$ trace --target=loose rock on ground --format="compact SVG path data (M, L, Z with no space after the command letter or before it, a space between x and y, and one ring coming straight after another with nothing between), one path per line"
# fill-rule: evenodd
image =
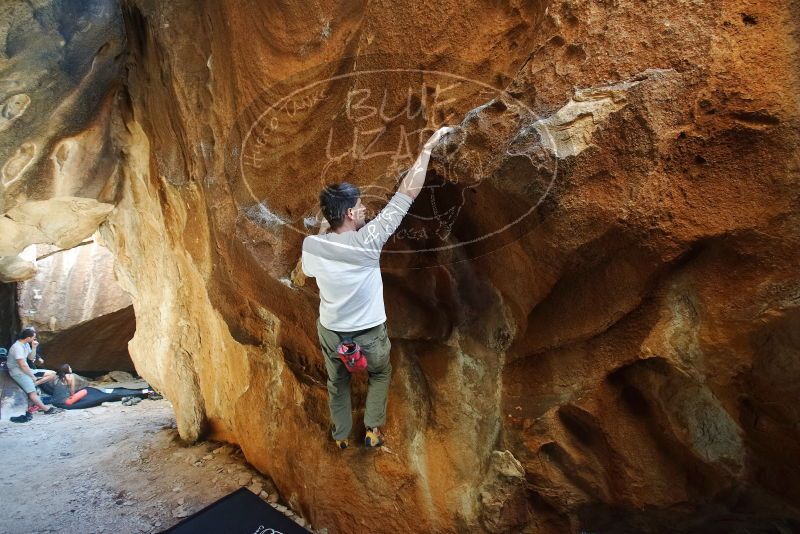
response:
M209 441L185 447L178 439L171 404L164 399L125 407L118 403L84 410L67 411L54 416L36 415L30 423L22 424L0 421L0 444L6 460L0 473L0 484L3 488L3 513L0 517L0 532L38 532L150 533L162 531L240 487L246 486L285 513L292 513L290 509L278 504L280 498L273 483L248 465L237 447ZM232 474L220 477L220 472Z

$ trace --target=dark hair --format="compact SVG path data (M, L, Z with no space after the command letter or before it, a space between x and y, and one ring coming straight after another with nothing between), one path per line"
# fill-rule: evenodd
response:
M339 228L344 222L347 209L354 207L361 195L359 188L347 182L343 182L336 184L332 184L325 187L319 196L320 204L323 214L329 223L332 231Z
M57 369L56 373L59 379L64 380L66 376L66 375L70 373L71 369L69 364L63 364Z
M19 339L25 339L29 337L34 336L36 333L34 328L25 328L19 333L18 338Z

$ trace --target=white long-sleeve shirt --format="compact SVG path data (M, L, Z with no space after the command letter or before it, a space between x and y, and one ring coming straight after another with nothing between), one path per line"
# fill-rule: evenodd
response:
M380 252L397 228L413 202L411 197L398 191L376 217L359 230L340 233L330 232L326 234L308 236L303 240L302 255L302 269L306 276L316 278L320 293L320 323L327 329L340 332L350 332L367 329L383 323L386 319L383 295L383 286L380 268Z

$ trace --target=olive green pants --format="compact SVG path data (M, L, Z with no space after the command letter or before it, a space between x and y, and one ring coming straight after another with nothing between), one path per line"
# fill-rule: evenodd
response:
M326 329L317 319L317 329L328 376L327 385L331 418L333 425L333 439L338 440L347 439L352 429L352 414L350 385L351 375L337 355L337 347L341 341L340 336L352 338L361 348L362 354L367 358L369 379L364 419L366 428L382 426L385 422L388 393L392 367L390 361L390 344L385 323L366 330L351 332L336 332Z

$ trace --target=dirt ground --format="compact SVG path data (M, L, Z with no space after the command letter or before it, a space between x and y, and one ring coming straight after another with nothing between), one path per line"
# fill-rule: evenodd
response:
M225 444L208 442L186 447L178 441L171 404L165 400L144 400L135 406L123 406L119 403L50 415L36 414L31 422L22 424L0 421L2 512L0 516L0 533L90 532L95 533L145 533L160 532L239 487L246 486L302 525L311 528L282 505L274 485L247 464L238 448Z

